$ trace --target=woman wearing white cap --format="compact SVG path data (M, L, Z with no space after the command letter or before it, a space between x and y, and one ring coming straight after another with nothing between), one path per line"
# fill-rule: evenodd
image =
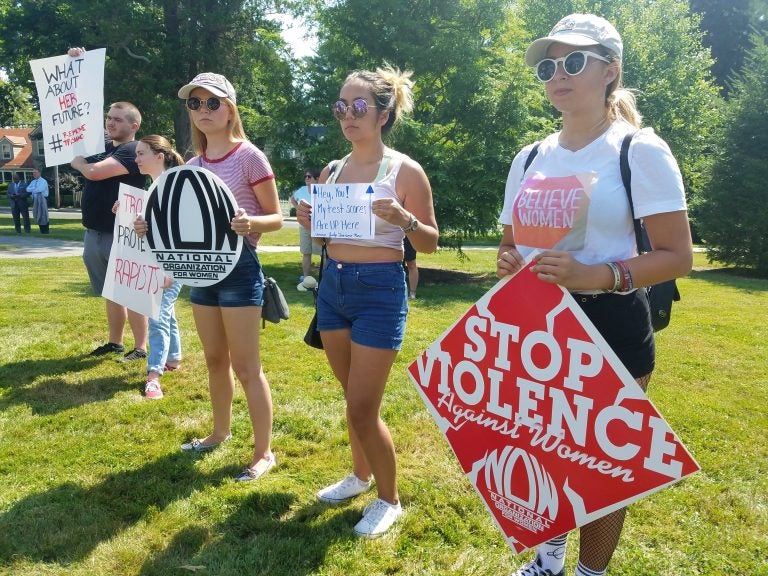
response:
M562 115L562 129L542 140L527 170L526 163L534 147L526 146L514 159L508 177L503 211L499 219L505 229L498 253L497 274L500 278L518 271L532 250L539 250L533 270L542 282L555 283L568 289L640 386L646 388L655 364L655 349L646 293L636 289L687 274L692 264L692 247L681 175L666 143L647 128L638 131L641 121L633 95L621 87L623 40L608 21L590 14L573 14L560 20L547 37L532 42L524 57L546 89L547 98ZM577 576L598 576L604 574L620 536L626 509L621 509L581 527ZM571 212L535 224L522 212L538 198L558 188L557 183L568 177L578 179L583 190L572 199ZM538 546L535 560L514 572L513 576L565 576L566 534ZM621 177L619 154L625 135L635 132L628 153L635 216L643 219L654 250L638 257L632 215ZM565 223L555 230L553 222Z
M254 434L254 450L252 460L235 480L248 481L257 479L275 465L275 457L271 450L272 404L270 389L262 368L259 351L259 326L263 301L264 276L255 249L262 233L277 230L282 227L282 216L273 173L266 156L246 139L236 104L235 88L223 75L203 72L178 91L179 98L185 99L191 122L192 139L196 154L188 163L212 171L225 182L235 197L239 208L230 225L254 249L244 249L235 268L223 281L209 287L192 287L190 293L195 321L205 354L213 414L213 430L207 437L182 444L182 450L201 452L211 450L230 437L231 410L235 384L233 370L244 389Z

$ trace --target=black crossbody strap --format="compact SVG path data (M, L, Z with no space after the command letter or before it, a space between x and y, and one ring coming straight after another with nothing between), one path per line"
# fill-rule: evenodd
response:
M620 169L622 181L626 192L629 203L630 211L633 221L638 254L645 252L647 248L641 224L639 219L635 218L635 215L631 189L631 170L629 165L628 154L630 144L636 132L630 132L624 136L620 151Z
M523 174L525 174L536 156L541 142L537 140L534 144L524 164L524 170Z

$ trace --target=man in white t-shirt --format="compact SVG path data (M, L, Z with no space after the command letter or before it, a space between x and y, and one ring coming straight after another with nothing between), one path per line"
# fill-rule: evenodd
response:
M299 225L299 234L300 240L299 245L302 256L302 274L299 278L299 283L297 287L298 291L307 291L308 288L304 286L304 279L311 277L312 254L320 254L320 248L312 242L311 234L309 229ZM318 182L320 171L316 169L310 169L305 171L305 185L299 188L292 193L289 199L292 206L296 208L301 200L311 204L311 194L310 189L312 185Z

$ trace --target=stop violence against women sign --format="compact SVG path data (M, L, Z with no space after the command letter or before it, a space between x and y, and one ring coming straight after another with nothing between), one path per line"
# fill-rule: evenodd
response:
M494 287L407 368L426 405L511 548L517 553L585 524L678 481L700 468L568 292L556 285L540 282L529 266Z

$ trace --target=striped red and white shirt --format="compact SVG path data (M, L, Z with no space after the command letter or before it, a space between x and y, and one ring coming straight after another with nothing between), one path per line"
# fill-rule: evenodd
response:
M214 173L227 185L234 196L239 208L245 209L246 213L251 216L263 215L263 211L252 188L265 181L275 178L267 157L259 148L247 141L241 141L226 156L213 160L206 158L205 154L190 159L186 164L200 166ZM261 233L254 232L246 236L253 247L257 247Z

